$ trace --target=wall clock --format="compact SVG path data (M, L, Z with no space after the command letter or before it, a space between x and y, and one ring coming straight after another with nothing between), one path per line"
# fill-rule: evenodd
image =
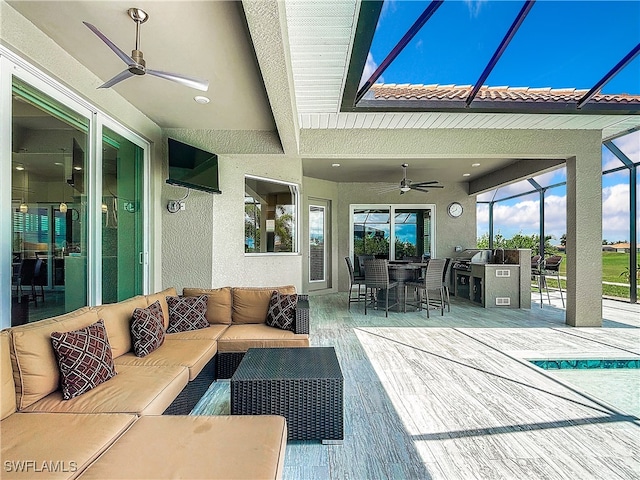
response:
M449 215L453 218L457 218L461 216L463 212L463 208L461 204L457 202L453 202L448 206L447 210Z

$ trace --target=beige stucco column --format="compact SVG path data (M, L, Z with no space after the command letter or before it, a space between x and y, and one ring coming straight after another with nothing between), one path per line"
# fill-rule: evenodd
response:
M566 246L567 262L566 323L573 326L602 326L602 300L601 296L602 270L602 191L601 143L596 136L593 141L582 145L581 153L567 160L567 242Z

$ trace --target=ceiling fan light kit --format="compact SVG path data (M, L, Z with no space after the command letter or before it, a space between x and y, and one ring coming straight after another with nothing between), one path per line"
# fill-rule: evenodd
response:
M131 8L127 10L129 17L136 23L136 40L135 47L132 51L131 57L128 55L93 25L87 22L82 22L97 36L127 65L127 68L97 88L109 88L135 75L140 76L147 74L175 82L191 88L207 92L210 81L184 75L156 70L147 69L143 54L139 49L140 41L140 25L144 23L149 19L149 15L143 10L138 8Z

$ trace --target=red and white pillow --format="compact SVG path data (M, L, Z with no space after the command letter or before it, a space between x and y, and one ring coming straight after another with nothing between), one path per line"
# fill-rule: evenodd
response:
M164 318L160 302L157 301L145 308L136 308L133 312L131 326L131 332L133 343L134 352L136 356L143 357L149 354L162 345L165 339L164 322Z
M293 330L294 326L296 306L297 302L297 294L282 294L274 290L271 296L266 320L266 324L269 326L286 330Z
M51 332L51 340L60 371L61 378L60 382L64 400L68 400L88 391L113 377L117 374L114 364L111 349L103 320L78 330L69 332Z
M167 333L175 333L205 328L209 327L209 323L206 318L207 304L208 297L204 295L199 296L185 297L166 296L169 312L169 324L167 329Z

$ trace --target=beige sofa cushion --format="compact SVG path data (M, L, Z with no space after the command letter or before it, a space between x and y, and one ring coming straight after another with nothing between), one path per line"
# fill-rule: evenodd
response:
M1 451L2 465L2 479L61 479L74 478L96 459L103 450L107 448L134 423L137 417L133 415L119 414L84 415L36 413L17 413L1 421L2 437ZM29 470L16 471L15 464L26 461L35 462L40 471L36 472L33 467ZM43 462L48 466L57 467L55 472L42 471L45 466Z
M309 336L306 334L296 334L291 331L270 327L264 324L246 324L244 325L232 325L225 331L218 341L218 351L222 353L237 352L246 352L248 348L291 347L309 347Z
M115 478L138 479L178 478L193 479L201 478L214 479L278 479L282 477L287 435L286 421L283 416L168 416L140 418L117 442L84 473L82 480ZM179 442L166 440L179 438Z
M10 339L8 330L0 332L0 419L4 419L16 411L16 396L12 368L10 352Z
M157 300L159 300L162 308L164 319L164 323L165 331L168 326L169 314L168 305L166 300L166 296L177 296L177 292L174 287L170 287L160 292L150 295L146 295L147 303L146 307L152 304Z
M128 353L117 358L115 361L117 368L121 365L156 366L180 366L188 368L189 372L189 380L195 379L200 372L217 352L217 346L215 341L207 340L188 340L166 339L162 346L147 355L143 357L138 357L132 352Z
M232 323L237 324L251 324L264 323L266 319L268 311L270 298L273 291L276 290L283 294L293 294L297 291L293 285L288 286L272 287L233 287L233 306Z
M60 380L59 371L51 341L50 334L55 331L64 332L76 330L95 323L98 319L96 311L86 306L73 312L46 320L32 323L13 328L11 333L12 349L11 356L17 396L17 406L19 411L23 409L53 392L59 388Z
M229 326L222 324L212 324L207 328L176 333L166 334L166 340L174 339L175 340L210 340L208 341L217 340Z
M105 324L112 350L112 354L114 359L132 350L131 329L131 324L132 314L135 308L147 308L147 300L145 296L140 295L117 303L93 307L96 312L99 319L103 319Z
M208 295L206 317L210 324L230 324L232 313L232 302L231 287L225 287L214 289L192 288L183 288L183 296L191 296Z
M83 394L70 400L62 401L62 393L58 390L26 408L24 412L73 413L128 413L142 415L161 415L188 383L189 376L187 368L176 366L143 366L117 365L117 375L106 382Z

